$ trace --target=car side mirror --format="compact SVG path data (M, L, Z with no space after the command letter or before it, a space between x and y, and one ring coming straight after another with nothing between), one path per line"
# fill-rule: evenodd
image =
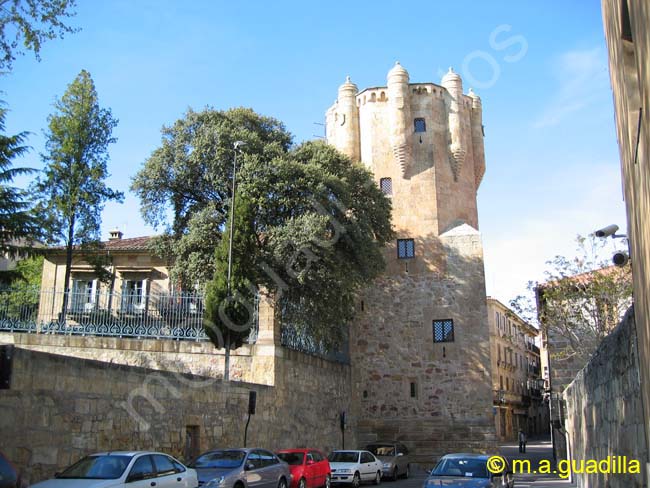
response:
M398 457L400 457L404 455L404 454L400 452L400 453L397 454Z
M253 463L249 462L248 461L245 465L244 469L247 471L253 470L255 469L255 465Z
M308 465L312 465L315 464L315 461L311 459L307 460L306 464Z

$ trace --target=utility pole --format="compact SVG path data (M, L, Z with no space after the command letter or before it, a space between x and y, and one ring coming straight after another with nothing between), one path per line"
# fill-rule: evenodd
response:
M237 157L237 154L246 143L243 141L236 141L233 146L234 148L232 186L230 217L229 242L228 262L227 285L227 290L228 298L231 298L232 256L233 249L234 227L235 214L236 192ZM230 351L231 343L230 330L226 330L225 345L224 376L224 381L229 381L230 359Z

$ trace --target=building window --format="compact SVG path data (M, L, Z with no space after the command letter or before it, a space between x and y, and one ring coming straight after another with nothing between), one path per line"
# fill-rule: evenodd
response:
M410 394L411 398L416 398L417 396L417 385L415 382L411 382L410 385Z
M97 279L74 279L72 285L72 299L69 306L75 312L79 313L90 312L95 309L98 294Z
M398 258L401 259L414 258L414 239L397 239L397 250Z
M426 132L426 123L424 118L418 118L414 119L414 129L415 133L419 133Z
M393 195L392 194L392 178L381 178L380 181L380 188L383 194L389 196Z
M454 342L454 331L453 320L450 319L446 320L433 320L433 335L434 343L449 342Z
M146 280L125 280L122 286L121 307L123 312L132 313L142 313L145 308L146 286Z

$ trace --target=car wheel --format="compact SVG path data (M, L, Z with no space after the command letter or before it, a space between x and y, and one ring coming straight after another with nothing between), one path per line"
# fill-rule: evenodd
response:
M391 479L393 480L391 481L397 481L398 479L398 469L396 466L393 471Z
M355 472L353 476L352 485L354 488L358 488L360 485L360 474L357 472Z
M331 488L331 477L328 473L328 475L326 475L326 479L325 481L324 488Z
M303 478L301 478L299 482L298 488L306 488L306 480Z
M404 477L406 479L408 479L410 475L410 465L407 464L407 465Z
M374 484L377 485L379 485L381 481L381 472L379 471L377 471L376 476L374 480Z
M278 485L278 488L287 488L287 483L285 479L286 478L281 478Z

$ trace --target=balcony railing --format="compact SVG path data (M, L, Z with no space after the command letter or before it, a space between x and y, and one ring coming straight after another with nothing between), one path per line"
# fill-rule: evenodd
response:
M82 292L69 292L67 299L67 305L64 311L65 292L34 288L0 290L0 331L53 334L185 340L202 341L209 340L204 329L204 301L201 293L124 293L104 291ZM256 316L247 342L252 343L256 342L259 325L258 320L258 300L254 309Z

